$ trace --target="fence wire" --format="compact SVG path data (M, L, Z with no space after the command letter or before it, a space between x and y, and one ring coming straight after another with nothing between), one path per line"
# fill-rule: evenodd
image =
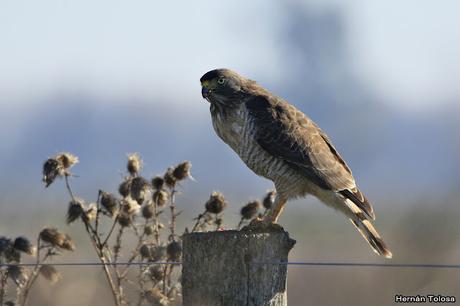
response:
M376 263L354 262L295 262L252 262L252 264L269 265L305 266L318 267L365 267L388 268L400 268L445 269L460 269L460 264L440 264L418 263ZM182 265L182 262L120 262L112 263L90 262L65 262L63 263L39 263L38 266L86 266L90 267L99 266L139 266L162 265ZM0 263L0 267L19 266L25 267L36 266L36 263L27 263L5 264Z

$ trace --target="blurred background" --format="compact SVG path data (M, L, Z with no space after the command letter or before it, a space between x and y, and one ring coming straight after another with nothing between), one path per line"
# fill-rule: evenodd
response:
M225 215L225 227L233 228L239 220L239 208L248 201L262 197L273 184L254 175L213 132L208 103L201 98L199 78L210 69L228 67L254 80L304 111L326 131L353 171L359 185L374 205L377 216L376 225L393 251L395 263L460 263L460 202L460 36L459 1L405 1L232 1L227 3L215 1L57 1L38 1L1 1L0 9L0 234L13 237L23 234L33 238L44 225L55 225L70 233L77 242L77 251L58 260L74 261L95 259L90 244L79 225L67 227L64 219L68 200L62 180L45 189L41 181L41 166L46 157L68 150L80 157L80 163L72 170L79 177L72 180L75 192L89 201L95 201L98 189L115 192L123 176L127 153L139 151L145 162L144 175L150 177L183 160L189 160L193 163L192 173L196 180L182 185L178 205L185 212L179 217L182 227L190 225L213 189L223 192L230 203ZM417 295L434 293L460 296L458 270L435 270L290 266L289 271L289 305L392 305L395 294ZM382 262L343 216L307 198L289 204L280 222L298 242L290 256L292 261L347 261ZM60 268L65 278L54 286L40 282L33 292L33 305L110 305L111 301L100 268Z

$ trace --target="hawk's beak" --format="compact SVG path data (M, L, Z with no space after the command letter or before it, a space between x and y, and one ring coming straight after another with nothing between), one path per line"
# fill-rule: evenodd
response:
M202 86L202 91L201 89L202 97L205 99L207 99L209 93L209 89L204 86Z

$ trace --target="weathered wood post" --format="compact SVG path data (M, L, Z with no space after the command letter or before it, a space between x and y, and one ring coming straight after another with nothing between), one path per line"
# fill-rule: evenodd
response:
M283 264L266 264L268 263L287 262L289 252L295 243L281 227L273 224L267 228L259 228L250 225L241 231L227 231L184 234L183 239L183 263L182 272L183 306L217 306L226 305L245 306L254 305L287 306L287 266Z

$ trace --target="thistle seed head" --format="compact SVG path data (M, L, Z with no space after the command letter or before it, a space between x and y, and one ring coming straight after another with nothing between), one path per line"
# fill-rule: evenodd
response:
M24 237L21 236L16 238L13 246L15 250L21 251L28 254L29 255L34 256L36 253L36 247L32 245L28 239Z
M50 228L52 227L48 228L44 228L40 233L39 236L42 241L48 243L54 247L58 247L62 249L71 251L75 250L75 244L70 236L66 234L60 232L55 228Z
M152 185L153 189L158 190L162 189L164 186L165 182L164 178L160 176L157 176L153 178L151 184L152 182Z
M78 157L70 153L60 153L54 157L49 159L44 162L43 167L43 177L42 179L46 186L47 187L52 184L57 177L61 177L65 174L67 170L77 163L78 163Z
M7 249L5 253L4 252L4 256L7 262L14 262L19 263L21 260L21 253L17 250L12 247L8 249Z
M132 215L131 216L138 213L140 209L141 206L135 201L129 197L122 200L121 205L122 212L128 215Z
M131 225L133 221L132 215L130 215L126 213L123 212L118 215L118 219L117 220L120 226L125 227L127 227Z
M119 186L118 190L121 196L124 198L128 197L130 195L131 185L131 179L125 179Z
M27 280L27 275L24 268L19 266L13 265L9 265L7 271L8 269L8 277L10 277L16 284L20 284Z
M95 203L91 203L85 211L82 217L85 222L90 222L96 219L97 215L97 207Z
M241 213L242 219L244 219L249 220L253 218L257 215L259 207L260 207L260 202L256 200L257 201L252 201L247 204L241 208Z
M152 200L160 207L164 206L167 202L169 198L169 195L167 191L163 190L156 190L152 195Z
M142 168L143 164L143 162L141 159L139 154L137 153L130 153L132 154L128 154L128 158L127 169L130 174L133 175L133 176L138 174Z
M84 210L84 204L82 200L76 199L70 201L68 208L66 219L67 224L71 224L72 223L83 215L85 211Z
M74 242L70 236L66 234L64 240L60 246L58 246L62 249L69 251L74 251L76 247Z
M263 205L266 210L267 208L267 210L272 208L274 204L275 200L276 192L273 190L269 190L271 191L268 191L263 200Z
M176 241L173 241L169 243L166 250L167 251L168 259L168 260L175 261L179 261L182 253L182 248L180 243Z
M164 180L167 187L172 189L173 188L176 186L177 180L173 173L174 169L172 168L168 168L168 169L164 175Z
M41 266L39 271L40 275L49 281L50 281L51 284L55 284L56 283L61 279L61 275L59 272L54 266L50 265L45 265Z
M42 180L45 184L45 187L47 187L53 183L56 178L63 175L64 173L64 169L60 163L59 161L54 158L49 158L51 159L46 160L43 165L43 172L42 170L43 176Z
M143 259L147 258L147 259L151 257L151 247L148 245L146 244L144 244L140 247L139 252L139 253Z
M210 195L210 197L208 200L205 204L205 208L208 213L218 214L222 212L226 207L227 203L222 193L215 191Z
M166 251L166 247L162 245L156 245L151 248L151 258L150 258L152 262L160 261L166 258L167 253Z
M56 156L56 160L58 160L61 164L64 169L68 169L79 162L79 161L78 157L72 154L67 152L62 152L64 153L61 153Z
M190 170L192 166L191 162L187 161L186 161L177 165L173 170L173 175L175 179L179 181L182 180L183 180L191 176Z
M102 206L103 206L110 216L111 216L115 215L119 204L118 201L115 196L109 193L102 191L101 193L101 197L100 201Z
M155 231L154 226L150 225L148 227L147 225L144 229L145 234L148 236L152 235Z
M153 281L158 282L162 280L163 280L163 270L161 266L157 264L158 265L153 265L149 267L149 272L150 276Z
M140 205L144 202L145 196L149 189L150 184L149 183L146 179L140 176L133 178L131 184L131 197L138 202L139 206Z
M13 247L13 243L10 239L3 236L0 236L0 256L4 253L9 249Z
M45 228L40 232L39 236L42 241L50 244L53 246L61 246L63 243L66 237L63 233L61 233L55 228Z
M142 214L145 219L149 219L153 217L155 213L155 208L153 204L148 204L144 206L143 206L142 210Z
M3 255L3 257L6 261L7 262L20 262L21 256L19 250L14 247L14 243L11 239L4 237L0 237L0 259Z

